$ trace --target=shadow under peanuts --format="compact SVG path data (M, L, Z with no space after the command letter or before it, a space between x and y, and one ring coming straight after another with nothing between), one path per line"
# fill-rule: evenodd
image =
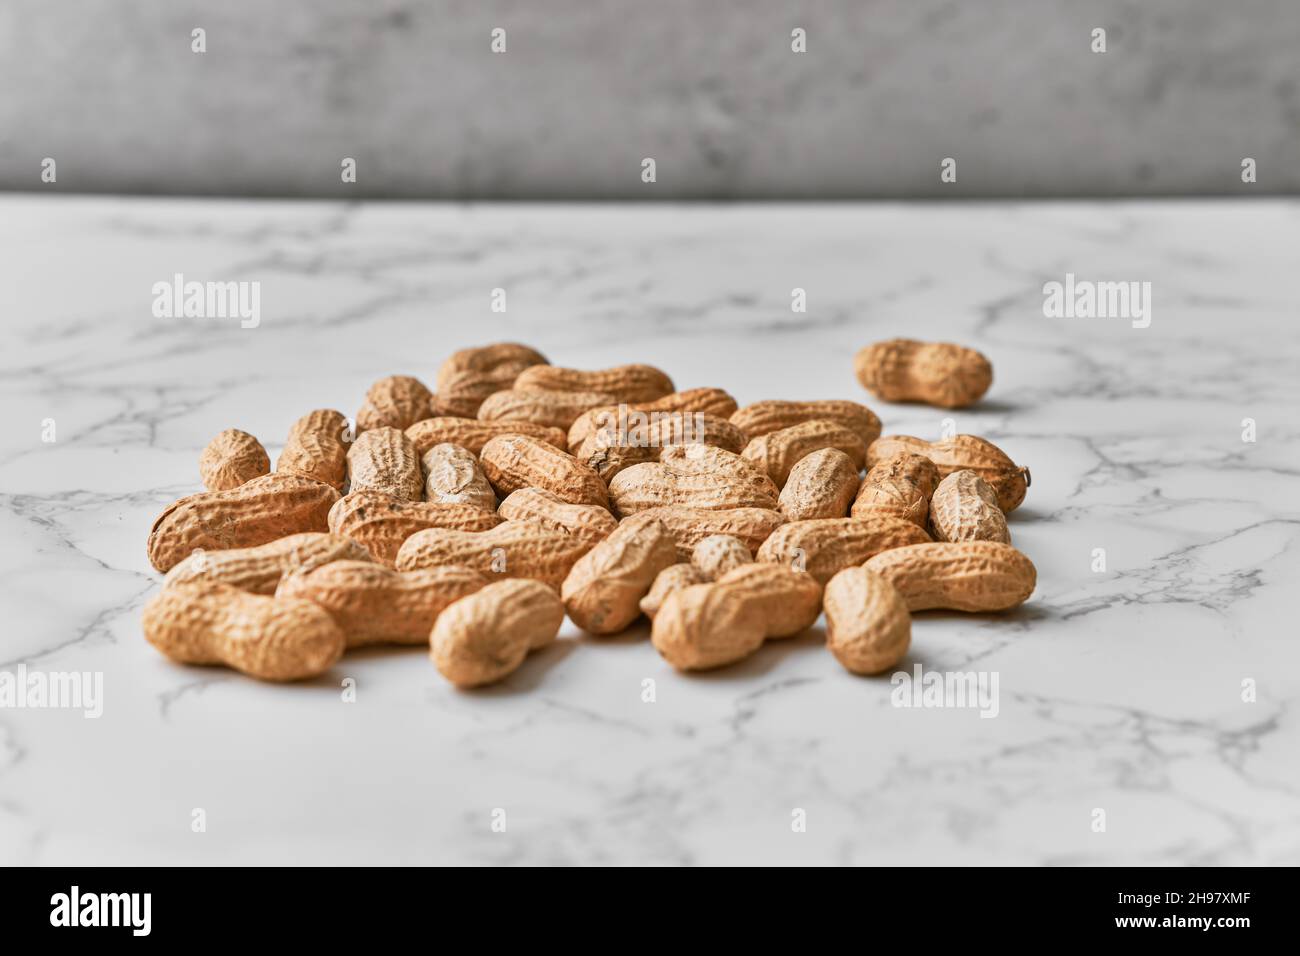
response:
M779 667L786 658L795 654L818 653L830 653L825 647L826 639L825 628L821 623L816 625L792 637L768 639L756 652L738 662L707 670L674 672L681 676L695 681L708 682L727 682L751 680L756 677L765 676Z
M476 688L459 688L458 693L484 697L508 697L530 693L544 682L549 671L563 662L575 649L581 641L569 637L555 641L545 647L530 652L518 669L496 683Z

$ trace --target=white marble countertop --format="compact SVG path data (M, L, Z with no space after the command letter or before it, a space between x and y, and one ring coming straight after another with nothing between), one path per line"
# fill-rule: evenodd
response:
M0 670L103 672L102 717L56 709L0 709L0 863L172 863L1202 863L1300 863L1300 646L1288 600L1299 578L1300 349L1295 290L1300 204L1284 202L704 207L596 206L467 207L0 197L0 311L4 327L0 461ZM353 653L323 679L288 688L166 662L140 637L139 609L159 584L144 555L148 527L165 502L198 489L197 452L215 432L232 425L260 435L274 456L299 413L323 405L354 412L370 380L394 372L426 378L452 349L506 338L535 344L556 363L590 368L641 360L668 369L680 387L724 386L740 400L846 397L870 403L891 431L937 439L950 412L875 402L853 380L850 355L863 343L900 334L965 342L992 357L997 379L986 403L953 415L958 430L989 436L1034 473L1011 534L1040 570L1030 603L1003 618L918 614L907 667L998 674L999 710L894 708L889 680L853 678L822 648L820 629L718 673L680 677L655 654L642 627L617 640L582 639L567 623L561 641L493 690L463 694L443 682L420 649ZM1070 272L1082 278L1152 282L1153 321L1044 318L1042 285ZM151 287L173 277L262 282L262 322L154 318ZM808 313L791 313L793 287L807 289ZM507 289L508 313L488 309L496 287ZM340 701L343 678L356 678L357 702ZM1245 418L1256 420L1257 441L1241 440ZM656 702L642 702L644 680L655 680Z

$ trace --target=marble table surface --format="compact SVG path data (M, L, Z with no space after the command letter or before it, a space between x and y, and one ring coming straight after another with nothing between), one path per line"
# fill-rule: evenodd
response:
M1300 635L1286 603L1300 579L1300 328L1295 290L1300 204L1284 202L695 206L457 206L0 197L0 308L4 329L0 455L0 672L102 674L102 711L0 707L0 863L415 864L1272 864L1300 862ZM143 547L152 519L170 499L198 490L197 453L214 433L232 425L260 435L274 457L293 418L315 406L355 411L370 380L394 372L427 378L452 349L501 339L531 342L558 364L592 368L641 360L670 370L679 387L723 386L740 400L848 398L870 403L891 431L936 439L946 429L987 435L1033 471L1033 485L1010 527L1040 572L1031 602L1007 616L918 615L904 670L997 678L997 710L895 706L891 679L851 677L824 649L821 627L714 674L679 676L654 653L643 626L616 640L585 639L571 627L500 686L471 694L452 690L418 649L353 653L320 680L284 687L166 661L141 638L140 609L159 586ZM987 401L958 413L871 400L852 378L851 354L865 342L897 335L956 340L984 350L997 370ZM261 321L154 317L152 286L179 273L192 280L261 282ZM1151 282L1152 319L1045 317L1043 286L1070 273L1081 279ZM807 312L791 311L794 288L806 290ZM489 308L496 288L507 290L507 312Z

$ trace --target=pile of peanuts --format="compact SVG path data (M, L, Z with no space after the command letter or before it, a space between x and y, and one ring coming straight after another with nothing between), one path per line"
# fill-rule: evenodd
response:
M677 391L668 374L645 364L590 371L556 367L527 345L501 343L454 353L439 369L433 391L415 377L391 376L373 384L353 422L335 410L314 410L294 422L273 472L263 444L242 430L222 431L203 450L199 465L206 491L174 501L154 522L148 540L149 561L166 579L143 611L143 634L166 657L189 664L222 664L262 680L285 681L319 676L351 648L381 643L428 645L437 671L459 688L491 684L516 670L530 651L554 642L565 617L591 635L618 635L645 614L655 649L680 671L714 668L743 660L765 642L805 632L825 611L828 648L845 669L873 675L892 668L910 647L912 612L938 608L970 612L1001 612L1025 602L1035 587L1035 566L1011 544L1006 517L1025 497L1030 475L986 439L964 434L934 443L903 435L881 437L881 420L853 400L761 401L742 408L719 387ZM883 400L959 408L975 403L992 384L992 367L980 353L957 345L897 339L862 348L853 363L860 384Z

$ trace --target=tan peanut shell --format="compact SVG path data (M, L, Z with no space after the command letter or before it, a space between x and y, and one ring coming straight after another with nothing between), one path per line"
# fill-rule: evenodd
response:
M911 619L904 599L887 579L862 567L851 567L838 572L826 585L822 600L827 622L827 645L839 663L852 673L866 675L879 674L892 668L906 655L911 639Z
M880 478L872 482L864 481L852 503L851 518L891 517L909 521L928 531L929 503L925 494L913 481L903 478Z
M448 443L442 443L431 448L420 457L425 479L425 500L431 502L468 504L491 511L497 508L497 500L492 488L482 470L477 457L465 448Z
M840 400L794 401L766 400L743 407L731 416L731 421L745 431L751 439L812 420L827 420L836 422L854 432L866 446L880 436L881 421L869 408L856 402Z
M693 443L711 445L735 453L741 452L746 444L746 435L727 419L702 413L667 412L635 413L621 416L612 411L608 420L596 419L597 426L575 453L575 457L595 470L607 483L620 471L634 464L657 461L665 447Z
M861 564L873 555L895 548L930 541L930 536L916 524L895 518L880 518L866 519L844 518L790 522L776 529L757 551L757 560L803 569L823 585L837 572L847 567Z
M259 441L252 435L237 429L227 429L215 436L203 450L200 457L200 473L206 489L210 491L222 491L235 488L254 478L268 474L270 470L270 461L266 451Z
M570 619L583 630L598 635L615 634L627 628L640 614L640 601L647 593L659 573L675 562L676 550L673 539L662 522L655 521L621 526L577 561L563 582L560 594Z
M704 580L712 582L733 569L753 562L752 553L740 539L730 535L710 535L697 543L692 551L691 563L700 573Z
M327 409L319 409L308 413L294 423L276 464L276 473L297 474L324 482L340 492L346 483L347 454L351 438L347 419L338 411Z
M919 488L927 503L932 496L940 480L938 469L932 461L923 455L904 453L880 460L872 464L862 482L863 486L878 484L888 479L900 479L909 481ZM869 459L872 452L869 448Z
M505 435L491 440L484 446L480 456L482 468L492 486L502 498L521 488L542 488L571 503L607 506L609 502L606 486L594 470L579 462L569 454L543 442L517 435Z
M613 401L606 404L645 402L653 401L675 392L673 382L667 374L653 366L632 364L601 370L588 371L562 367L538 365L523 371L515 381L514 388L523 390L536 389L573 392L605 393L613 396Z
M769 639L787 638L805 631L815 623L822 610L822 585L807 573L796 572L776 564L752 563L732 569L717 579L715 583L726 588L734 595L759 608L765 622L765 636Z
M961 470L952 473L941 481L930 503L930 518L933 535L936 541L990 541L1011 543L1006 518L991 487L973 471Z
M686 445L666 447L661 453L660 462L635 465L620 472L610 481L609 494L615 511L624 516L654 507L677 505L714 510L757 507L775 510L779 493L770 478L741 456L708 445Z
M514 388L493 393L484 400L478 409L478 420L493 422L521 421L554 428L566 432L577 418L585 412L611 403L616 399L608 393Z
M436 417L418 422L406 429L406 434L421 456L436 444L448 443L462 447L476 455L480 454L483 447L491 439L502 435L513 434L523 435L544 442L562 450L566 448L563 430L529 423L512 421L492 422L468 418Z
M743 452L743 456L771 478L778 488L784 485L791 470L797 462L812 452L827 448L834 448L848 455L855 468L855 474L863 467L866 457L866 446L856 433L833 421L814 419L751 439Z
M592 547L609 536L620 524L605 507L597 505L573 504L565 501L553 493L540 488L521 488L508 495L501 503L497 512L500 517L513 521L535 522L547 528L565 531Z
M185 582L164 589L145 605L141 623L145 638L171 660L191 664L222 664L254 677L271 681L288 681L312 677L327 671L342 655L346 639L327 611L307 600L256 595L218 582Z
M577 560L591 548L587 543L563 531L549 529L531 522L506 521L492 529L481 532L466 532L436 528L418 532L406 540L398 551L395 567L403 571L445 565L461 565L508 578L528 578L540 581L557 591Z
M922 543L876 554L863 566L889 580L903 597L910 611L942 608L970 612L1005 611L1024 602L1033 592L1036 582L1036 569L1027 557L1009 544L985 541Z
M328 514L329 531L360 543L375 561L389 567L394 566L400 546L416 532L432 528L447 528L467 532L486 531L502 523L502 518L497 514L472 505L413 502L376 491L361 490L350 493L337 501Z
M712 535L723 534L736 537L754 554L762 544L786 519L779 511L761 508L703 509L681 506L664 506L647 509L625 519L624 523L652 520L662 521L673 536L677 546L678 562L691 561L694 547L702 540Z
M708 583L708 579L690 563L676 563L662 570L656 577L650 589L640 602L640 609L648 618L653 619L664 601L670 593L695 584Z
M446 566L401 572L372 562L337 561L308 572L300 572L284 576L279 585L276 596L305 599L325 609L342 631L348 648L384 643L407 644L426 644L439 614L452 603L488 585L492 579L482 572L465 567Z
M273 594L282 577L296 571L308 571L331 562L343 560L361 561L371 559L363 545L342 536L317 531L286 536L259 546L210 552L202 551L192 553L168 572L164 580L164 587L195 581L223 583L256 594Z
M546 358L539 352L527 346L516 343L498 343L491 345L461 350L452 354L440 367L436 380L436 405L441 415L474 418L485 398L498 391L509 389L519 374L531 365L546 364Z
M273 474L257 478L229 491L200 493L182 498L168 506L152 525L148 542L148 556L153 567L160 572L168 572L197 549L212 551L259 546L287 535L310 531L326 532L328 510L338 498L338 492L328 485L302 476L287 474Z
M1016 465L1000 448L985 439L971 435L958 435L942 441L931 443L911 436L897 435L880 438L869 447L868 454L868 466L899 455L910 453L927 457L935 464L941 478L959 470L970 470L975 472L994 489L1003 513L1008 513L1023 501L1030 480L1029 469Z
M697 388L672 393L650 402L626 403L600 407L583 413L570 427L567 438L567 448L576 455L586 439L597 427L597 420L602 414L613 413L617 416L621 406L625 414L664 412L699 413L727 419L738 410L735 399L722 388Z
M858 487L858 468L850 456L835 448L824 448L804 456L791 469L782 489L778 501L779 510L791 521L846 517Z
M555 592L535 581L509 580L493 583L447 607L438 617L429 638L431 659L441 674L454 685L463 688L480 686L501 680L517 669L530 651L542 648L554 641L563 622L565 608Z
M877 397L890 402L920 402L946 408L966 407L978 401L990 387L993 373L990 362L978 351L950 343L930 343L900 338L873 344L861 349L854 358L855 373L860 383Z
M387 426L379 426L357 436L347 454L349 491L369 490L377 491L410 501L419 501L423 498L424 486L420 458L411 442L401 430Z
M421 420L433 417L436 413L433 394L419 379L409 376L395 376L384 377L375 382L367 392L365 400L356 417L357 432L363 433L373 429L388 427L401 431Z

